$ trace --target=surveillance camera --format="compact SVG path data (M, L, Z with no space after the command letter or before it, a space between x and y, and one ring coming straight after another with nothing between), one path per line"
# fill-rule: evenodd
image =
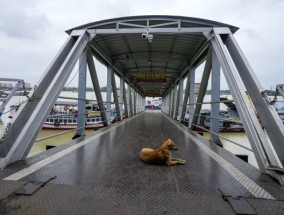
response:
M147 38L147 34L144 33L141 35L142 39L146 39Z

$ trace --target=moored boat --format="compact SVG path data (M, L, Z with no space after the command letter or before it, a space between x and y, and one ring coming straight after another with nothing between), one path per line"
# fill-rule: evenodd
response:
M44 123L43 126L44 129L76 129L78 121L78 112L77 103L67 102L56 102L51 111L48 117ZM92 103L85 106L85 129L98 129L104 127L104 123L102 119L98 104L96 103ZM10 114L9 118L13 118L14 115L17 111L19 105L11 105L10 108ZM115 112L111 112L111 122L114 122L116 118Z
M243 132L244 130L244 128L241 122L237 122L232 120L232 119L229 115L227 110L220 110L218 119L219 121L219 131L224 132ZM210 130L211 122L211 110L207 109L202 109L198 118L197 124L195 128L196 131L203 131ZM186 111L184 120L184 124L188 126L189 116L189 111Z
M73 129L77 128L78 113L77 104L78 103L64 102L57 102L52 109L50 113L43 126L43 128L50 129ZM92 104L87 104L85 110L85 128L88 129L98 129L104 127L104 125L99 108L98 104L96 103L90 103ZM111 121L113 121L115 117L115 115L112 111L111 116Z

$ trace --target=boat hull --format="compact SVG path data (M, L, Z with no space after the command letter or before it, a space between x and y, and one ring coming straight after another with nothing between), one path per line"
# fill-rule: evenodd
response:
M44 129L64 129L68 130L75 129L77 128L77 124L67 124L69 123L64 124L60 124L55 126L54 123L44 123L43 128ZM97 123L95 124L87 124L85 127L85 129L98 129L104 127L103 123Z

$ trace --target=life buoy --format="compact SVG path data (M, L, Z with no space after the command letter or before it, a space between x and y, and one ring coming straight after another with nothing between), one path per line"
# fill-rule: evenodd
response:
M56 127L58 127L60 124L58 120L55 120L54 125Z

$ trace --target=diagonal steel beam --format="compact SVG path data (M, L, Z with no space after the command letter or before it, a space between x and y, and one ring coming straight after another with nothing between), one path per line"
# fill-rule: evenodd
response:
M102 97L99 83L95 66L91 50L89 48L87 51L87 62L90 73L91 81L92 79L93 86L96 96L96 97L100 111L101 116L103 121L104 126L106 126L108 125L106 115L105 108L103 103L103 99Z

